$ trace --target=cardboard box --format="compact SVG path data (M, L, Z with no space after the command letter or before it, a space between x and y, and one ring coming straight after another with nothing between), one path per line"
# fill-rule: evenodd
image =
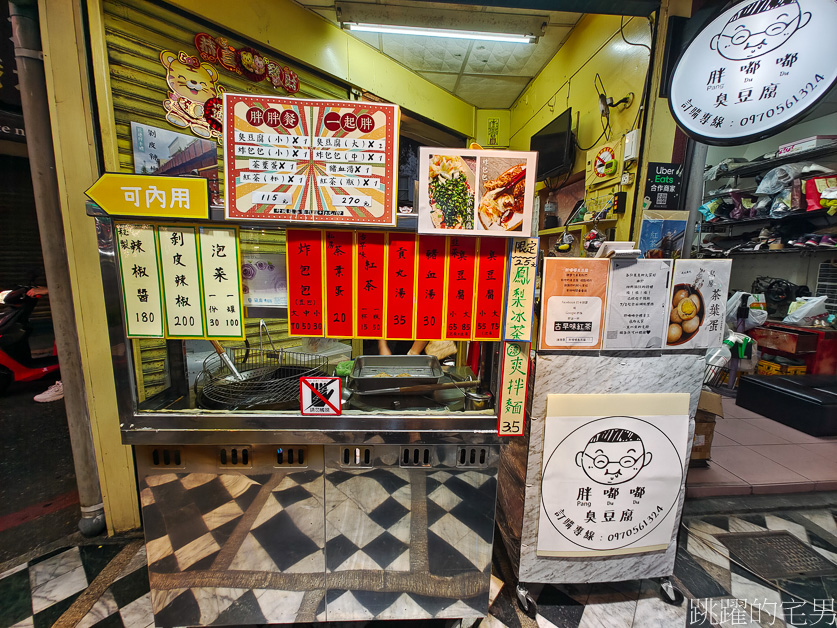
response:
M837 136L831 135L818 135L788 143L780 146L776 154L777 157L826 145L831 143L837 140Z
M712 441L714 436L715 423L717 418L723 418L722 398L719 394L704 390L700 394L697 412L695 418L695 432L690 461L690 466L703 466L710 458Z

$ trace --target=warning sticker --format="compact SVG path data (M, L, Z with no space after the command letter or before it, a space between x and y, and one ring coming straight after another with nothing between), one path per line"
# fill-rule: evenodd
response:
M339 377L300 377L300 406L302 415L323 415L336 416L341 414L341 381Z

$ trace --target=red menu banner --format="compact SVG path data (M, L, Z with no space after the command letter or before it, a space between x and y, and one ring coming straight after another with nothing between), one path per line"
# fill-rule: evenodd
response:
M445 292L446 260L447 238L440 236L419 236L418 241L416 292L416 339L425 340L436 340L443 339L445 307L444 300Z
M503 307L505 300L505 288L507 249L507 241L499 238L479 238L479 251L477 255L477 287L474 298L473 335L473 340L501 341L503 319Z
M476 252L477 239L473 238L459 237L450 237L448 245L447 266L448 271L446 321L445 328L445 338L453 340L470 340L472 335L473 304Z
M288 229L286 233L286 250L289 332L293 336L323 336L323 285L322 232L318 230L296 230Z
M350 231L330 231L325 234L324 264L325 290L325 321L326 337L350 337L354 335L355 254L354 245L354 233Z
M383 232L357 232L356 249L357 276L355 291L357 295L357 307L356 338L383 338L383 322L385 318L386 270L387 234Z
M415 320L416 238L415 234L405 233L389 233L389 239L387 257L387 308L386 331L385 337L389 339L413 339L415 335Z

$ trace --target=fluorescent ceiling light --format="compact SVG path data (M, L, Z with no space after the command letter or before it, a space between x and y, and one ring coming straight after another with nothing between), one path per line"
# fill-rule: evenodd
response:
M528 44L538 40L534 35L525 35L517 34L432 28L349 22L343 22L343 27L351 31L406 35L412 35L498 42Z

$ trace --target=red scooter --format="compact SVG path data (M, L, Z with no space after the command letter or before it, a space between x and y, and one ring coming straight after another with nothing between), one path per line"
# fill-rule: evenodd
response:
M27 292L35 286L28 286L0 292L0 395L14 382L37 380L57 371L59 367L55 345L52 355L40 358L32 358L28 339L33 331L29 323L30 315L37 305L39 297L28 296Z

